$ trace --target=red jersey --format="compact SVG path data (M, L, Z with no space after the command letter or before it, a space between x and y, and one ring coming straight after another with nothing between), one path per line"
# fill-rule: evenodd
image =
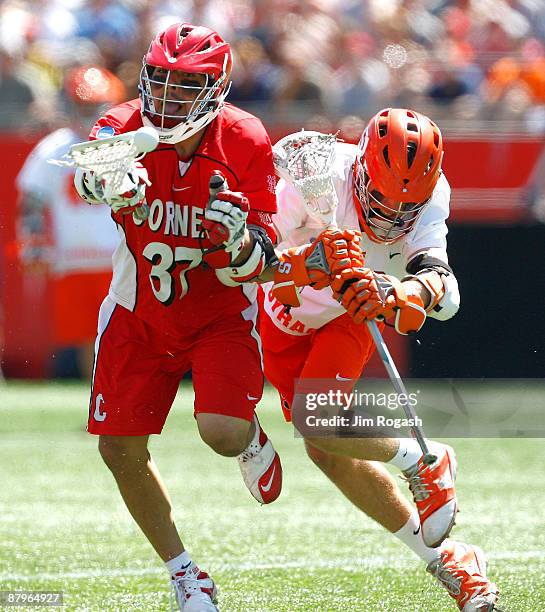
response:
M141 162L147 170L151 184L146 190L146 200L151 212L146 221L137 220L132 214L113 214L122 238L113 256L113 277L109 294L113 300L164 332L176 336L202 328L226 316L241 313L256 300L257 286L251 283L237 287L227 287L218 280L214 270L203 264L201 247L210 248L211 244L200 232L205 207L209 198L209 178L214 170L219 170L226 178L230 190L242 192L249 200L251 222L262 225L271 233L270 215L276 211L275 186L276 182L270 141L260 119L227 103L222 111L207 128L199 147L190 160L180 160L173 145L160 144L156 150L145 155ZM140 101L136 99L113 108L94 125L90 138L95 138L99 129L109 126L118 134L141 128Z

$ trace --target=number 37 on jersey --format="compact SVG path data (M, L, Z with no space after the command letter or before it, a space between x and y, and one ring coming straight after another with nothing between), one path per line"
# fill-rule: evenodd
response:
M187 273L198 266L202 260L202 253L200 249L181 246L172 247L167 244L159 242L151 242L143 249L143 256L151 265L149 276L152 290L157 300L166 305L171 304L178 293L178 298L182 298L187 294L189 287ZM179 277L179 290L176 281Z

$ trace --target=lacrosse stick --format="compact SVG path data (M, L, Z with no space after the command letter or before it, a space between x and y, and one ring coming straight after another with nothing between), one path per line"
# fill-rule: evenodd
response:
M338 201L331 174L335 152L336 136L313 131L302 130L298 133L286 136L273 146L273 156L275 168L279 176L294 187L304 200L309 215L327 227L337 227L335 214Z
M124 178L133 166L134 162L140 159L147 153L154 150L160 141L156 130L150 127L142 127L138 130L102 139L74 144L62 160L49 160L49 162L59 166L77 167L94 172L98 180L101 180L104 186L104 200L108 199L123 192L122 185ZM148 209L145 204L137 210Z
M338 201L332 176L336 139L334 135L302 130L303 131L285 137L273 146L273 157L276 170L279 176L295 187L303 199L309 215L318 220L328 227L337 227L336 212ZM409 396L375 320L368 320L366 323L383 364L398 395ZM434 463L437 457L429 451L422 428L415 424L411 429L412 435L416 438L424 456L423 460L426 465ZM416 414L408 402L403 402L403 408L407 417L415 423Z

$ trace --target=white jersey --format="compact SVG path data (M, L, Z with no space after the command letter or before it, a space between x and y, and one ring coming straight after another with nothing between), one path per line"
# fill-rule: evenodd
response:
M365 255L365 265L371 269L401 278L407 275L406 266L417 254L425 252L447 263L446 240L447 229L446 220L449 214L450 186L442 174L428 204L410 232L394 244L374 243L363 233L361 247ZM306 286L302 291L302 305L287 312L281 304L271 296L272 282L264 284L265 297L264 309L280 329L295 335L305 335L347 312L333 297L330 287L318 291ZM277 232L280 250L309 243L324 229L323 225L308 215L303 199L292 185L280 180L277 187L278 212L272 218ZM343 229L361 230L353 197L353 168L358 149L355 145L336 143L333 180L338 200L336 215L337 225Z
M17 186L20 192L30 194L42 201L51 213L53 236L53 250L50 264L56 274L78 271L89 272L110 270L112 254L119 241L119 236L114 222L111 218L109 209L105 206L90 206L79 197L73 185L74 169L67 167L60 167L47 162L51 159L61 159L71 145L81 140L74 131L68 128L62 128L50 134L40 141L27 159L17 178Z

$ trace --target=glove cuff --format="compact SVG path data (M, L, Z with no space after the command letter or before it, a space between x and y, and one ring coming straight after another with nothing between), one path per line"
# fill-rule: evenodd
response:
M403 307L397 309L395 315L395 328L397 332L403 335L407 335L410 333L414 333L420 330L424 324L426 319L426 312L424 308L422 300L419 296L409 295Z
M246 282L250 282L262 273L266 265L266 258L265 253L260 242L255 240L253 248L251 253L247 260L243 264L236 266L230 266L216 269L216 274L218 278L224 285L231 286L236 286Z

